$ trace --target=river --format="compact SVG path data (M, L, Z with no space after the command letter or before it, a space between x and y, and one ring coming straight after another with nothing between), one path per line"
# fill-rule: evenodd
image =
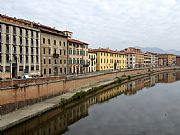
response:
M12 128L7 130L0 134L5 135L58 135L62 134L67 135L176 135L180 133L180 91L180 72L168 72L149 77L144 78L124 84L118 86L108 90L99 92L89 96L85 98L78 102L70 104L60 108L55 109L40 116L23 123Z

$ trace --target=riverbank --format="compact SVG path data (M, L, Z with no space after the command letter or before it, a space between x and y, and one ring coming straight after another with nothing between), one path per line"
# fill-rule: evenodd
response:
M95 85L80 89L75 91L71 91L65 94L55 97L51 99L46 100L40 103L35 104L21 109L15 111L8 114L2 116L0 122L0 131L2 131L14 126L23 122L36 116L41 115L41 114L58 107L62 105L63 105L64 102L61 101L72 101L69 99L72 99L73 95L77 94L77 93L82 91L87 92L104 88L103 90L108 89L112 87L114 87L120 83L125 83L129 81L131 81L144 77L151 75L157 74L161 72L167 72L164 70L160 70L162 71L151 71L144 74L140 74L132 76L131 77L130 79L128 78L125 80L118 83L118 77L116 80L115 78L110 80L98 83ZM169 71L172 70L174 69L169 69Z

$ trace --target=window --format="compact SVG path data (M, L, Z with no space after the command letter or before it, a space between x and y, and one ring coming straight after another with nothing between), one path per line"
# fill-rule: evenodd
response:
M31 63L34 63L34 59L32 55L31 58Z
M13 46L13 53L16 53L17 49L16 50L16 46Z
M54 45L56 45L56 40L54 40Z
M51 59L49 59L49 64L51 64Z
M43 54L45 54L45 48L43 48Z
M9 56L10 55L6 54L6 63L9 63Z
M6 26L6 33L9 34L9 26Z
M0 32L0 44L2 41L2 37Z
M45 38L43 38L43 44L45 44Z
M66 44L64 41L64 46L65 48Z
M60 68L60 73L62 73L62 68Z
M50 44L50 39L48 39L48 44Z
M28 30L26 30L26 37L28 37Z
M49 76L51 73L51 68L49 68Z
M36 63L39 63L39 60L37 55L36 58Z
M62 54L62 52L60 48L59 52L61 56Z
M16 29L17 28L13 27L13 35L16 35Z
M32 46L31 49L31 54L34 54L34 50Z
M64 68L64 72L66 75L66 68Z
M60 64L62 64L62 60L60 58Z
M10 52L9 47L9 45L6 45L6 53L9 53Z
M26 54L28 54L28 47L26 47Z
M31 46L33 46L33 39L31 39Z
M36 32L36 33L36 37L38 40L39 36L38 32Z
M38 56L39 52L39 49L37 47L36 49L36 53Z
M22 33L22 29L20 29L20 36L24 35Z
M33 31L31 31L31 38L33 38Z
M64 60L64 64L66 64L66 60Z
M54 47L54 54L56 54L56 49Z
M66 50L64 50L64 55L66 55Z
M20 37L20 45L22 45L22 37Z
M44 75L46 75L46 69L44 69Z
M28 39L27 37L26 39L26 45L28 45L29 44Z
M35 70L34 69L34 66L31 66L31 71Z
M48 54L51 54L51 49L49 47L48 52Z
M9 41L9 35L6 35L6 44L9 44L10 39Z
M0 52L0 63L2 63L2 56Z
M23 52L22 46L20 46L20 54L24 53Z
M61 46L61 41L59 41L59 45Z
M17 37L13 36L13 43L15 46L16 42L16 38Z
M39 66L37 64L36 69L36 71L39 70Z
M44 64L46 64L46 61L44 57Z
M26 63L28 63L29 59L28 60L28 56L26 56Z
M2 44L0 42L0 52L2 52Z
M0 23L0 31L2 31L2 25Z

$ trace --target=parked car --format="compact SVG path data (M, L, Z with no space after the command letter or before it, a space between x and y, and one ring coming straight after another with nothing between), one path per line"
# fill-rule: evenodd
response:
M33 78L28 75L25 75L21 78L26 79L30 79Z

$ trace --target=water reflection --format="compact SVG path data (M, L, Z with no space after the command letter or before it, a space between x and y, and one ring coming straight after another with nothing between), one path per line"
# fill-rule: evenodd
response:
M26 122L8 130L0 134L5 135L53 135L65 133L67 130L68 132L68 126L87 116L88 116L88 108L94 104L98 103L102 103L110 99L120 95L123 94L129 96L136 94L139 91L144 89L142 88L147 88L155 86L158 83L171 83L180 80L180 72L171 72L167 73L159 74L157 75L140 79L115 87L112 89L104 91L91 95L87 98L82 100L81 102L73 103L68 105L63 108L59 108L44 114L43 115Z

